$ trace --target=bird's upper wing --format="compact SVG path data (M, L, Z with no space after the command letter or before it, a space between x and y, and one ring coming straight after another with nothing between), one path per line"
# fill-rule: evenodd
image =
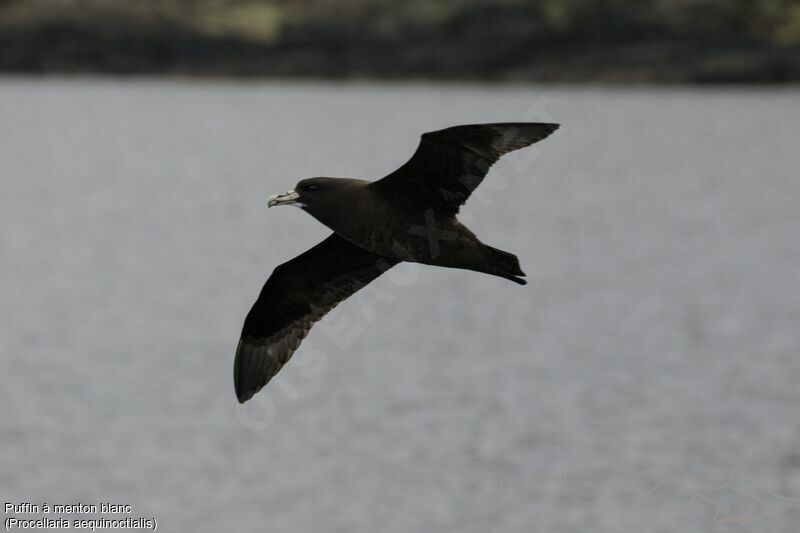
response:
M504 154L530 145L549 136L560 125L548 123L492 123L456 126L422 134L419 146L411 159L395 171L376 183L391 195L414 195L416 200L455 214L482 181L491 166Z
M396 264L396 260L373 254L332 233L331 236L297 257L275 268L245 320L234 363L234 381L237 397L242 404L264 387L289 359L313 325L335 306Z

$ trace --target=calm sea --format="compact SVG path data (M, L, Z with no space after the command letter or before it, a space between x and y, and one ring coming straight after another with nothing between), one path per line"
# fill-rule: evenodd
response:
M0 501L131 505L130 517L156 518L161 532L265 531L287 533L316 531L605 532L740 531L794 533L800 518L800 90L587 89L531 86L160 81L44 78L0 80L0 351ZM421 132L461 123L521 120L561 122L562 130L539 145L501 160L468 204L461 219L486 243L517 254L529 279L527 287L477 273L407 265L398 267L321 321L279 377L243 408L236 402L232 381L233 355L244 316L273 268L323 239L330 232L298 209L266 209L266 198L309 176L381 177L409 158Z

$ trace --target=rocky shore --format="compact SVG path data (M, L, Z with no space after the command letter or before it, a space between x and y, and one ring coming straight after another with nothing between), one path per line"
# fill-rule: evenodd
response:
M332 18L320 10L303 17L286 16L283 11L272 12L279 21L263 18L253 32L223 25L221 29L172 16L151 16L105 8L74 13L61 11L43 16L2 17L10 9L0 2L0 73L103 73L121 75L163 74L217 76L407 78L445 79L517 80L551 82L782 83L800 81L800 41L777 41L763 33L743 31L734 25L706 31L692 27L676 31L651 20L626 20L621 14L601 13L602 20L578 19L566 27L558 25L527 4L466 3L463 8L433 21L406 16L387 18L381 12L359 11Z

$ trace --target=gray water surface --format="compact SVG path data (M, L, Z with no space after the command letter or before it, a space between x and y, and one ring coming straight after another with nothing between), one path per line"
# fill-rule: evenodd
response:
M134 516L157 517L160 531L603 532L744 531L797 532L800 503L800 90L591 89L485 86L0 79L0 344L3 368L0 378L0 498L3 502L130 503ZM523 120L560 121L563 129L534 148L505 157L492 171L461 217L486 243L517 253L530 282L526 287L472 272L402 265L341 305L316 327L280 376L243 408L236 402L232 382L233 355L244 316L273 268L321 240L330 232L299 209L266 210L266 196L290 189L299 178L318 175L380 178L410 157L421 132L461 123Z

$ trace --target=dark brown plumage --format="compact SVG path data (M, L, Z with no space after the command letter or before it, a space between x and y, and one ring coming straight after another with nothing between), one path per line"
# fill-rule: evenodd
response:
M485 272L525 285L516 255L487 246L456 219L457 212L486 175L490 167L504 154L539 141L558 129L558 124L530 123L498 123L460 126L423 134L419 146L410 160L391 174L375 182L338 178L312 178L300 181L295 190L269 198L269 205L296 204L334 231L333 235L299 256L275 269L245 320L234 363L234 384L239 402L245 402L263 387L289 359L313 324L339 303L401 261L408 261Z

